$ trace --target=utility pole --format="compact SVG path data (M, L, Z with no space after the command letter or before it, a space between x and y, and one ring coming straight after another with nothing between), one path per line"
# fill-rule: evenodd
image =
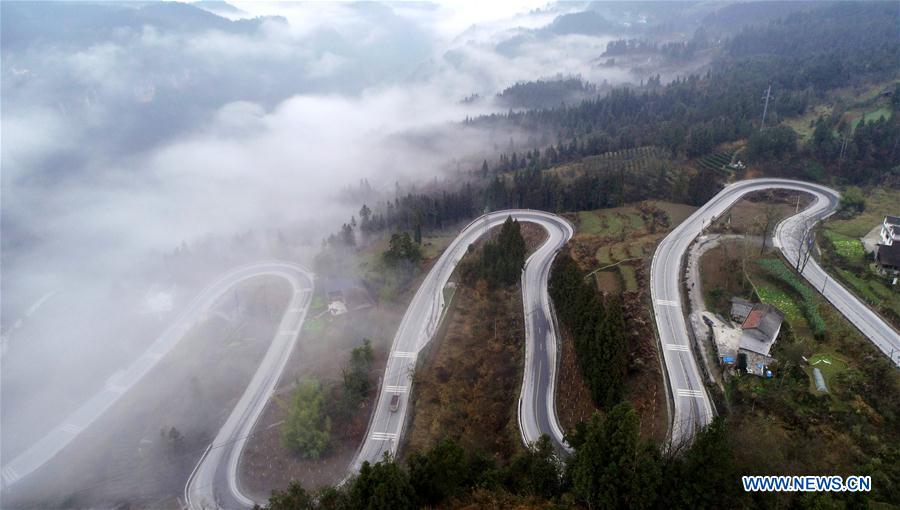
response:
M841 146L839 156L838 167L839 171L842 171L842 167L844 155L847 143L847 136L845 132L841 132Z
M766 94L764 98L765 102L760 131L764 130L764 126L767 113L768 105L771 98L771 85L769 85L766 91Z

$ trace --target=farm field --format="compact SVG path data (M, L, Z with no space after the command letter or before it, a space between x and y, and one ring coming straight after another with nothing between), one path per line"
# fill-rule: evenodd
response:
M579 211L578 216L578 235L591 237L599 245L593 253L590 264L595 268L610 266L593 274L599 287L607 292L635 291L639 288L634 266L640 265L645 256L652 255L652 245L662 237L656 230L662 230L661 218L668 222L668 213L653 203L645 203L643 212L638 206L628 206L590 211ZM650 211L656 211L656 218ZM679 221L683 219L682 215L678 216Z

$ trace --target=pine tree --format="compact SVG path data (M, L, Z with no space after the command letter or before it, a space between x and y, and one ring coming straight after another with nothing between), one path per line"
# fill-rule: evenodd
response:
M621 401L627 369L627 356L628 350L622 306L618 297L613 297L607 305L605 316L598 341L599 347L596 378L593 382L597 390L596 401L607 407L611 407Z

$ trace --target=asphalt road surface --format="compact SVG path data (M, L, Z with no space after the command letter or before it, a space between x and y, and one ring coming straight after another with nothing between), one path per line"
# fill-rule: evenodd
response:
M815 201L803 211L782 221L774 231L775 244L789 261L796 261L799 243L803 232L835 211L839 203L839 194L830 188L806 182L781 179L765 178L737 182L728 186L700 208L663 239L655 252L651 267L651 295L666 372L668 390L674 406L669 440L676 445L688 442L697 430L711 421L714 413L700 375L685 321L682 293L683 263L688 247L699 233L747 193L771 189L785 189L805 192L814 196ZM896 332L864 304L827 275L814 260L810 260L802 274L820 293L825 286L824 296L868 338L889 356L891 351L900 352L900 338Z
M542 433L547 433L559 448L565 447L555 411L554 386L557 364L557 345L547 288L550 267L555 254L572 237L573 229L565 220L553 214L529 210L508 210L487 214L470 223L451 243L432 268L417 291L402 320L393 342L382 382L377 404L364 440L348 471L355 474L366 460L372 463L380 461L385 453L395 454L406 423L412 375L419 353L433 337L445 310L444 289L457 265L466 253L469 246L493 227L501 224L510 216L520 221L538 224L548 232L548 239L527 259L522 278L523 300L526 323L526 352L523 384L518 407L521 434L525 443L536 441ZM400 395L396 411L391 410L390 401L394 395Z
M210 446L203 455L189 478L185 488L185 500L190 508L198 509L215 508L235 509L252 507L255 502L245 495L240 488L238 469L241 454L246 441L269 400L288 360L301 330L313 295L313 274L298 264L282 262L273 262L249 267L238 280L230 282L229 287L245 279L266 275L284 278L292 287L293 293L270 346L245 391Z

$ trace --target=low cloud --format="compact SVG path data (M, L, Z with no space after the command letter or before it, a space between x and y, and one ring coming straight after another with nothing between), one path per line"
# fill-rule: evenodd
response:
M449 6L239 3L235 19L257 14L279 15L245 29L187 28L154 20L103 27L108 37L97 40L41 31L3 47L2 243L2 332L10 334L4 365L3 388L32 388L33 394L4 395L3 423L56 422L51 397L79 400L65 385L72 378L105 379L172 319L161 313L157 322L124 341L115 325L146 309L143 296L160 285L171 288L163 257L182 245L201 253L226 253L214 263L200 258L177 284L173 312L223 265L245 257L272 255L267 249L240 249L233 238L251 230L264 235L285 231L299 258L304 243L308 254L361 204L339 201L338 192L365 179L383 191L392 191L396 182L420 182L454 172L457 162L488 153L523 134L482 132L459 124L464 117L497 111L490 101L464 105L459 100L475 91L488 98L513 82L560 74L580 74L589 80L618 82L627 79L626 72L597 68L591 61L603 51L608 37L569 35L540 40L524 38L513 54L498 50L498 43L548 23L559 10L530 11L516 17ZM12 324L47 292L59 292L29 325L12 331ZM16 23L4 7L3 30ZM57 375L52 379L32 380L44 369ZM36 395L47 399L47 405L26 404ZM4 453L13 447L4 433Z

